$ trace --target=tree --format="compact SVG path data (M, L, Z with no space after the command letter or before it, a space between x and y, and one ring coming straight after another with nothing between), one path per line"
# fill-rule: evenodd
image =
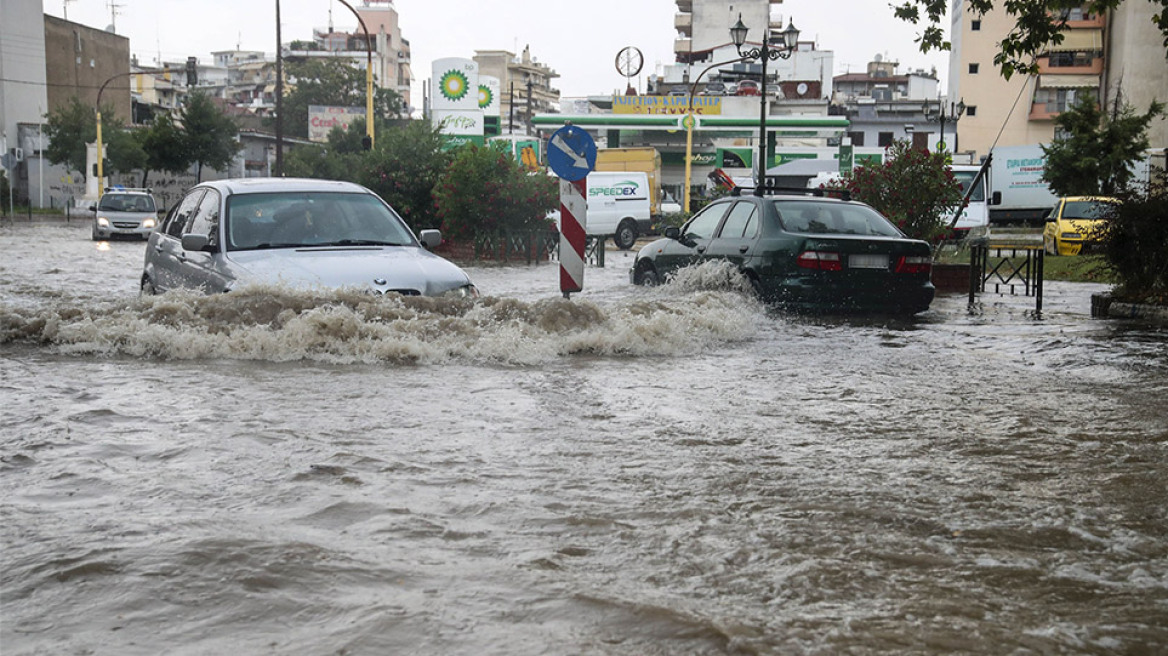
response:
M964 198L961 186L948 166L949 154L912 148L907 140L895 141L887 150L883 164L860 166L844 176L840 186L849 191L856 199L869 205L886 216L910 237L930 241L941 235L947 227L946 219L951 217Z
M292 177L308 177L333 180L357 181L364 162L361 140L365 133L365 121L354 121L347 131L338 127L329 132L327 144L304 145L295 148L285 156L284 173Z
M1161 170L1145 189L1130 189L1120 193L1121 202L1103 225L1101 237L1104 254L1119 283L1116 297L1138 302L1150 302L1168 306L1168 175Z
M96 141L96 120L93 108L82 103L75 95L67 105L54 112L48 113L44 130L49 139L49 144L45 150L50 163L68 166L70 170L79 172L86 178L90 173L86 171L87 155L87 144Z
M189 95L187 101L180 114L186 150L190 161L198 164L197 180L201 180L201 173L204 165L221 170L227 167L240 149L237 139L238 129L235 123L202 92L196 92Z
M186 171L194 161L187 150L185 135L168 112L163 111L158 114L148 129L141 133L141 146L146 155L141 186L146 188L150 171L165 171L173 174Z
M1058 43L1064 39L1060 33L1065 25L1070 10L1082 6L1085 13L1098 14L1117 7L1125 0L1092 0L1085 2L1078 0L967 0L968 12L976 16L984 15L1000 4L1017 24L1002 40L993 62L1007 80L1016 72L1037 74L1038 68L1035 55L1045 50L1051 42ZM950 0L902 0L901 4L893 5L895 16L917 25L925 15L929 24L918 39L921 51L926 52L934 49L949 50L952 44L945 39L946 11L954 3ZM1164 46L1168 52L1168 0L1146 0L1162 8L1150 18L1164 36ZM1141 0L1126 0L1137 3Z
M434 195L444 234L453 239L473 238L477 234L550 228L551 222L546 216L556 207L558 200L558 185L552 177L540 174L530 174L503 148L490 146L482 147L472 144L458 150L446 173L435 188Z
M1147 129L1153 119L1163 113L1164 105L1154 101L1146 114L1137 115L1131 106L1116 98L1110 116L1105 115L1092 94L1082 93L1076 97L1074 104L1055 119L1056 124L1061 130L1049 146L1042 146L1047 162L1042 176L1056 195L1063 196L1094 195L1116 196L1127 188L1133 177L1132 165L1142 158L1149 145Z
M433 193L439 181L445 174L452 155L444 149L445 140L441 133L427 121L410 121L401 126L388 129L377 138L374 150L369 152L358 181L378 194L395 208L415 231L438 227L440 222L436 210Z
M345 60L335 59L310 59L306 61L290 61L287 66L288 78L294 82L282 103L286 129L292 134L306 138L309 132L308 117L308 108L312 105L350 107L366 107L366 73ZM402 99L395 91L375 87L374 100L375 119L386 119L400 115L402 108Z

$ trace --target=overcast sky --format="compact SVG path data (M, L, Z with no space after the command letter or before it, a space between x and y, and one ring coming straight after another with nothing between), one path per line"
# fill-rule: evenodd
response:
M624 89L625 83L614 67L615 56L624 46L634 46L643 51L646 65L637 88L656 66L673 63L675 0L594 0L571 2L567 0L394 0L404 38L411 43L415 105L420 105L422 81L430 77L432 60L447 57L472 57L475 50L509 50L518 54L529 44L534 57L561 75L553 84L565 98L604 94ZM210 64L210 52L237 48L275 53L275 0L43 0L46 13L100 29L114 24L117 33L129 38L131 51L143 65L154 65L158 60L183 61L190 55ZM801 29L801 40L814 40L820 50L834 50L835 73L862 72L876 53L901 64L900 71L935 68L944 88L948 66L948 53L922 54L914 41L922 29L895 19L887 0L789 0L771 9ZM330 14L335 28L355 32L358 23L352 13L337 0L280 0L283 41L312 39L312 29L328 27ZM116 16L111 17L111 4L116 5Z

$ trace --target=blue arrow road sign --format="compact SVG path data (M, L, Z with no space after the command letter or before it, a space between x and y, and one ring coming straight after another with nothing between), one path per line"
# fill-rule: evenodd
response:
M570 181L577 181L585 178L594 169L597 151L595 143L590 134L579 127L568 125L556 131L548 142L547 161L553 172L561 178Z

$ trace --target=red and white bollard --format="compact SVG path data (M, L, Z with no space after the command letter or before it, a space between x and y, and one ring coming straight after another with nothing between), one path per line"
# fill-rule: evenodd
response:
M586 240L587 208L587 192L586 178L576 181L560 180L560 189L561 209L559 257L560 261L560 286L565 298L570 298L570 293L583 291L583 284Z

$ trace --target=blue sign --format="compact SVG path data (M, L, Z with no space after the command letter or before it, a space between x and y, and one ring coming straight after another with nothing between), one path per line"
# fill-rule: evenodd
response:
M553 172L561 178L570 181L577 181L585 178L595 167L597 149L594 140L587 131L575 126L569 125L555 131L548 143L547 161Z

